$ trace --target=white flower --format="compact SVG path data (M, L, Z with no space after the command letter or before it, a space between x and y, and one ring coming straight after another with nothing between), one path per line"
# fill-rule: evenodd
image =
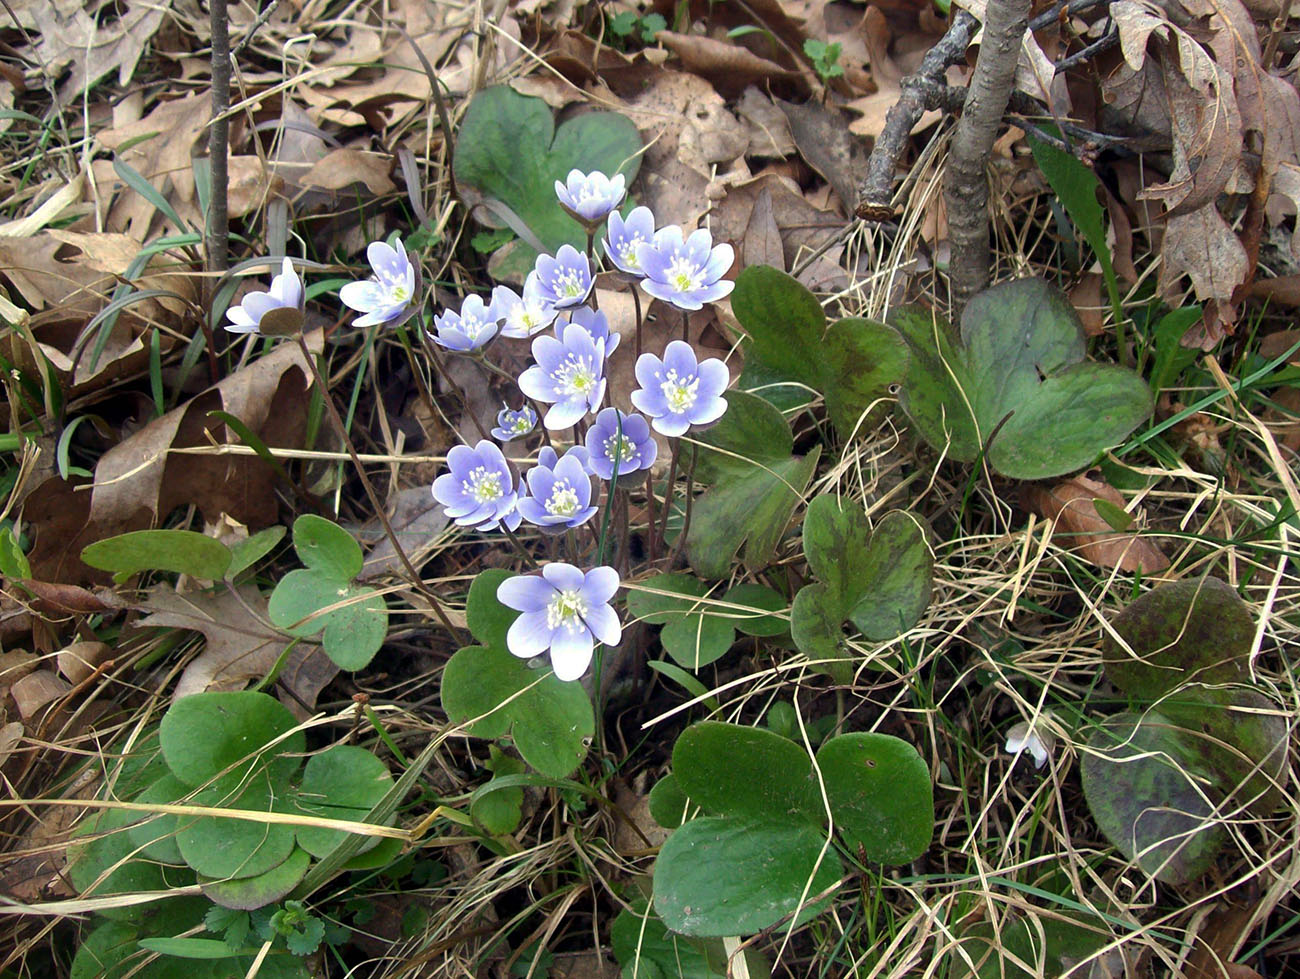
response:
M1055 745L1055 738L1044 726L1045 718L1040 718L1036 727L1028 722L1022 721L1013 726L1008 733L1005 748L1007 752L1018 757L1022 753L1028 751L1034 759L1035 768L1042 768L1047 762L1050 754Z

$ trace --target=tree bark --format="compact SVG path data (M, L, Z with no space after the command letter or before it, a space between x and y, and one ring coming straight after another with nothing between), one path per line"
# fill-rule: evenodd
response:
M953 322L957 322L968 300L988 284L990 268L987 165L1012 89L1022 38L1027 28L1030 0L987 0L983 38L961 117L955 129L948 162L945 189L951 256L949 271Z

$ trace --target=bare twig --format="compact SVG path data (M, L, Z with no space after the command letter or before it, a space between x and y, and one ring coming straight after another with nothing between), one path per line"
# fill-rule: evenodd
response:
M889 221L895 216L892 201L895 175L910 133L924 112L939 107L934 101L947 68L962 58L978 26L978 21L966 11L958 11L947 33L925 56L917 71L900 82L901 93L899 100L888 112L883 130L877 138L867 164L867 171L859 189L859 201L855 210L858 217L874 221Z
M227 0L210 0L212 95L212 120L210 124L208 144L210 165L210 202L206 225L205 244L207 272L222 272L228 267L228 147L229 125L226 113L229 107L231 64Z
M987 163L1012 91L1021 43L1027 27L1030 0L988 0L983 39L963 110L954 133L945 183L945 192L951 249L950 278L953 322L958 320L968 299L985 287L989 278L990 255L989 250Z

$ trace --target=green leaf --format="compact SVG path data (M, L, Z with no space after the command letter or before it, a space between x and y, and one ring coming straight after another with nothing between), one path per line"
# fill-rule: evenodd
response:
M215 960L232 958L244 953L239 950L232 950L224 941L211 939L174 937L141 938L138 943L140 948L163 955L185 959Z
M208 878L222 879L251 878L261 875L284 862L294 850L294 828L285 824L261 822L222 816L203 816L177 828L176 841L185 862L198 873ZM226 776L194 794L194 804L203 807L261 812L271 812L282 789L281 783L271 781L264 770L242 778Z
M619 171L630 185L639 170L642 144L636 127L627 117L611 112L591 112L569 119L556 130L550 110L540 98L526 97L503 85L481 90L471 101L457 135L453 167L458 188L469 193L470 206L479 201L500 202L547 252L554 252L565 242L581 250L585 245L585 232L579 223L567 215L556 203L554 182L564 181L571 169L598 170L612 176ZM475 213L483 221L487 216L481 206ZM502 223L499 211L491 224Z
M882 641L896 637L913 627L930 604L933 572L933 556L926 539L926 530L920 518L907 511L895 510L885 514L873 529L867 554L864 593L850 609L849 618L868 640Z
M756 583L743 583L728 591L722 601L737 608L715 610L717 614L729 620L735 629L747 635L757 637L772 637L787 634L790 628L787 616L776 614L761 615L762 612L779 613L787 609L789 602L775 590Z
M963 311L960 347L932 313L911 306L896 310L890 318L911 346L912 356L901 404L918 431L932 446L958 461L973 462L989 439L988 462L999 473L1017 479L1042 479L1079 470L1133 431L1153 411L1150 390L1134 372L1117 367L1086 362L1083 330L1076 313L1059 290L1038 279L1020 279L993 287L975 296Z
M1142 595L1113 619L1114 634L1108 631L1103 641L1103 662L1108 679L1133 699L1149 702L1186 683L1228 683L1247 678L1247 660L1254 643L1255 623L1249 608L1230 586L1215 577L1163 584Z
M292 850L288 857L279 864L256 876L236 880L206 881L201 883L202 893L216 904L229 909L252 911L282 899L292 891L304 877L310 863L310 855L300 847Z
M491 835L512 834L521 820L524 791L522 785L498 790L474 800L470 809L471 817ZM490 749L490 758L486 766L494 773L494 779L524 773L526 767L523 762L505 754L495 744Z
M1097 197L1100 184L1093 170L1072 155L1030 135L1028 140L1034 157L1060 202L1097 257L1113 304L1118 308L1120 302L1118 283L1106 237L1102 206Z
M142 817L139 813L131 813L132 822L128 834L131 844L140 849L143 856L165 863L180 864L184 861L175 840L180 817L168 813ZM188 794L191 788L168 771L132 801L142 804L173 804Z
M843 319L827 327L824 311L812 293L790 275L769 266L750 266L740 272L732 298L733 311L753 342L753 355L777 375L796 379L824 396L830 418L841 436L847 438L861 423L870 428L889 409L886 400L892 387L902 382L907 370L908 349L896 330L884 324L862 319Z
M14 535L11 525L0 528L0 574L6 577L24 579L31 577L31 568L26 556Z
M121 810L104 810L88 818L78 829L79 838L69 848L68 876L80 895L87 898L162 889L166 886L161 867L135 853L136 848L124 830L134 814ZM127 920L138 920L144 912L139 907L107 910L107 916Z
M278 525L266 529L236 543L232 548L232 561L226 573L228 577L232 579L253 565L272 550L283 538L286 532L284 527Z
M1088 750L1081 755L1082 782L1087 802L1100 830L1126 856L1147 873L1166 883L1183 884L1203 875L1227 839L1222 816L1216 813L1214 802L1207 799L1204 785L1214 777L1203 769L1180 727L1156 710L1140 715L1127 712L1098 724L1089 740Z
M773 406L758 397L728 390L729 410L714 427L701 434L700 441L711 449L701 450L697 464L697 477L713 486L695 501L692 522L686 543L687 555L695 571L705 578L721 578L731 573L733 557L744 546L743 562L753 571L767 566L814 471L820 452L820 445L803 458L790 456L793 442L788 425Z
M822 775L835 826L851 853L861 852L866 860L896 866L916 859L928 848L933 834L934 812L932 785L929 770L913 746L897 738L884 734L859 732L840 735L821 745L816 760Z
M293 526L293 536L294 548L305 567L322 572L329 577L350 581L361 572L363 564L362 550L353 536L331 521L311 514L304 514L296 519Z
M706 583L683 573L668 573L654 576L641 583L647 588L682 595L681 599L639 590L629 591L628 608L633 615L650 623L664 626L660 638L664 650L683 666L695 670L715 661L725 654L735 641L735 631L731 623L708 603L699 601L707 595L709 587Z
M110 920L96 927L79 945L69 973L70 979L121 979L142 957L137 943L138 931L134 926Z
M111 537L91 544L82 550L81 559L92 567L126 576L145 570L157 570L185 574L198 578L221 580L233 560L230 549L215 539L196 532L180 530L144 530Z
M313 816L362 822L393 785L394 780L386 765L371 752L353 745L336 745L308 759L300 788L290 802L293 809ZM344 831L301 825L297 830L297 843L314 857L323 858L350 835ZM363 852L378 845L380 837L369 837L358 852Z
M273 697L259 692L237 692L207 692L186 696L171 705L160 724L160 741L167 764L175 776L188 785L197 786L225 771L239 778L259 764L266 765L275 783L284 784L301 764L300 760L290 756L305 751L305 736L298 730L283 739L265 756L259 754L265 746L296 727L293 715Z
M673 773L682 792L708 812L721 816L774 817L820 825L824 822L824 809L811 761L803 747L769 730L704 720L684 730L673 748Z
M756 933L799 911L795 924L816 915L825 905L808 903L818 894L834 885L842 876L838 858L821 828L780 818L750 819L711 817L693 820L674 832L661 848L654 875L654 908L666 925L675 932L690 936L735 936Z
M587 743L594 733L594 717L590 701L580 683L559 681L551 672L529 669L524 660L515 657L506 650L486 647L466 647L456 652L443 671L441 690L442 707L454 725L480 717L467 731L476 737L495 738L511 733L519 753L537 772L561 779L575 770L587 753Z
M843 501L831 495L822 495L810 501L805 515L802 533L805 556L814 575L827 588L829 600L844 613L841 620L867 589L870 565L868 551L872 538L871 528L860 504L850 500Z
M367 665L382 645L387 633L387 608L383 595L371 588L356 585L318 570L301 569L290 572L278 583L268 603L268 617L273 624L298 636L311 636L323 631L322 646L326 654L343 670L359 670Z
M1077 974L1076 963L1093 960L1103 974L1112 975L1120 974L1107 967L1113 963L1104 956L1096 957L1101 949L1114 941L1109 928L1095 916L1070 915L1074 920L1063 920L1055 910L1052 917L1018 918L1011 922L1003 922L996 930L988 921L981 921L964 930L960 942L960 951L949 952L952 979L1038 979ZM1044 966L1027 971L1021 964L1035 966L1041 960ZM1124 959L1122 953L1115 952L1119 966L1122 970ZM968 959L976 966L973 972L966 963Z
M496 597L499 584L516 575L504 569L487 569L477 574L472 582L466 602L466 623L473 637L484 645L501 650L508 649L506 639L509 628L521 613L502 604Z
M670 932L659 917L651 910L647 901L639 899L618 915L610 928L610 941L614 955L622 968L624 977L642 979L713 979L721 974L710 968L707 954L698 943Z
M675 829L685 821L690 804L675 776L671 773L657 781L651 790L647 801L650 813L657 824L666 829Z
M851 664L853 657L845 645L843 623L847 614L842 602L825 585L814 583L805 586L797 593L791 609L791 635L797 648L815 663L815 668L830 675L838 684L851 683L853 671Z

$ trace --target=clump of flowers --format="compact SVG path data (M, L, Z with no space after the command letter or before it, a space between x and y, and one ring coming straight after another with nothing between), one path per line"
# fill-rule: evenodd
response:
M485 305L481 296L475 294L466 297L459 312L448 310L434 317L435 331L431 336L435 343L454 351L465 352L479 349L497 333L497 323L498 315L493 305Z
M393 247L382 241L371 242L367 250L367 257L374 273L368 280L346 284L340 289L339 298L348 307L365 315L353 321L352 326L360 327L382 324L392 326L398 326L417 311L421 280L418 267L410 261L400 239L396 239Z
M492 428L490 434L499 441L506 442L528 435L535 429L538 420L536 412L526 404L517 410L513 410L504 404L502 411L497 413L497 426Z
M642 287L651 295L684 310L699 310L705 302L713 302L726 297L734 288L734 282L722 278L734 261L734 250L726 243L713 246L711 234L705 229L697 230L684 240L680 227L669 226L655 233L653 241L637 245L637 261L644 276Z
M445 513L459 525L473 527L481 531L495 530L502 524L512 530L518 527L521 518L517 510L517 491L509 465L498 446L489 440L480 440L473 449L466 445L455 446L448 453L449 472L436 478L432 488L434 498L443 506Z
M278 310L291 310L296 312L296 327L301 329L304 292L302 284L295 272L291 260L286 256L282 263L282 271L273 277L268 292L254 291L247 294L241 304L227 310L227 316L230 321L224 328L230 332L244 334L262 332L263 321L267 320L270 327L269 315ZM294 330L277 328L266 331L281 336Z
M511 653L520 658L531 658L549 650L552 666L558 679L566 681L581 678L591 661L596 641L614 647L620 642L622 630L618 617L609 603L620 585L618 573L610 566L595 567L585 572L572 564L553 562L543 567L540 574L512 577L502 582L497 591L498 600L504 605L522 613L507 631L507 645Z
M555 181L556 194L563 209L577 220L586 225L598 225L618 207L625 194L625 177L621 174L616 174L611 178L597 171L587 174L574 168L569 173L565 182Z
M633 405L650 418L654 429L665 436L681 436L691 426L705 425L715 421L726 411L727 403L721 396L730 381L726 365L714 357L698 363L693 349L685 341L673 340L667 346L662 359L651 353L642 354L635 366L636 377L641 387L630 395Z
M576 453L572 450L562 458L549 464L542 462L528 471L525 477L529 495L518 500L518 509L524 520L539 527L544 533L560 533L579 526L596 514L598 508L591 504L592 489L591 478L586 465L587 452Z

